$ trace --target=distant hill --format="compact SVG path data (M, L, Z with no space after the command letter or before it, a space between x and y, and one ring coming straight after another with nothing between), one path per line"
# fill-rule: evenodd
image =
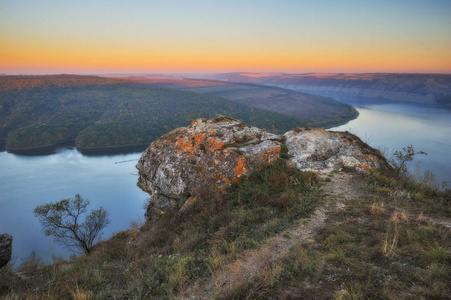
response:
M300 125L294 118L275 112L258 109L212 95L205 95L154 86L132 83L128 80L90 76L62 75L53 76L0 76L0 143L4 144L7 150L19 150L50 146L65 142L74 142L80 148L105 147L144 144L148 144L161 135L177 127L190 125L191 120L201 117L210 118L217 114L221 114L243 119L247 123L277 132L282 132Z
M222 80L230 82L252 83L270 85L334 98L348 103L371 102L379 103L382 102L403 102L423 104L437 104L446 106L451 109L451 74L392 74L382 73L350 74L333 73L319 74L315 73L303 74L261 73L225 73L208 76L209 79Z
M0 77L0 91L2 92L10 90L17 90L37 88L71 87L90 86L130 82L130 80L117 78L106 78L95 76L85 76L60 74L62 75L45 75L41 76L27 75L14 76L10 75Z
M284 89L271 86L255 84L251 83L239 84L213 80L185 79L175 78L154 78L135 77L129 78L138 82L162 86L187 91L218 96L253 107L276 112L293 117L297 120L298 126L321 127L330 127L342 124L358 116L357 111L350 105L339 102L331 98L299 92L292 90Z

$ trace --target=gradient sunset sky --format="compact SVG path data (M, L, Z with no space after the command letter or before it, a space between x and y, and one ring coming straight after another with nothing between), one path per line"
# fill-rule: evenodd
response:
M355 1L337 0L333 1L247 0L181 0L177 1L111 0L0 0L0 73L13 74L91 73L133 72L138 73L165 72L228 72L232 71L273 72L397 72L451 73L451 0Z

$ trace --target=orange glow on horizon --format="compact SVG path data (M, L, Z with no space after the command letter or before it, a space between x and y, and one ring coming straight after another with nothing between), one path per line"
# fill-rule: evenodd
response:
M0 47L0 71L7 71L26 72L30 70L45 70L49 72L146 72L155 71L176 72L180 71L197 72L222 72L239 71L262 72L412 72L435 73L451 73L451 52L434 51L431 47L414 52L402 51L395 47L376 48L355 45L352 49L339 45L332 47L325 45L318 48L304 47L300 45L289 47L273 46L262 49L253 45L247 45L246 49L238 45L223 45L207 48L197 44L189 44L179 47L169 44L155 49L150 45L141 45L126 47L119 47L115 44L89 43L76 43L72 41L64 41L40 43L35 40L6 40L7 44L14 45L14 47Z
M151 1L137 0L130 3L116 0L104 1L46 1L3 1L0 5L0 73L143 72L295 72L396 72L451 73L451 24L449 20L451 5L450 1L414 1L408 5L403 1L336 1L332 0L316 1L216 1L200 0L194 2L177 0L171 1Z

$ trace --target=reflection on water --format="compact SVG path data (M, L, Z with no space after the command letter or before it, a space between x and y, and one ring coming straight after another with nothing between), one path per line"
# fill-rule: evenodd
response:
M119 146L100 148L83 148L77 150L85 156L113 156L122 154L137 153L141 153L148 147L148 143L144 144L134 145ZM60 149L65 148L70 150L76 146L73 142L65 142L56 145L46 146L38 148L25 149L13 150L8 150L8 152L24 156L35 156L52 155L58 153ZM0 144L0 151L4 151L4 144Z
M135 167L141 153L91 157L83 155L75 149L58 149L55 154L44 156L23 156L4 152L0 152L0 233L10 233L13 237L13 256L17 257L16 265L21 263L21 259L29 254L33 250L49 261L52 255L68 255L66 249L62 248L41 232L41 226L33 214L33 210L37 205L67 198L73 198L77 193L91 201L90 210L102 206L109 212L111 221L104 234L105 239L110 237L113 233L128 229L132 220L144 219L143 204L148 196L136 186L137 178L137 171Z
M387 153L390 154L397 150L409 145L413 145L416 150L420 150L429 154L426 156L417 156L414 162L409 166L412 171L415 169L415 161L421 161L423 170L431 170L437 177L438 181L451 181L451 111L435 107L397 104L382 104L380 105L368 105L357 108L360 114L358 118L344 125L329 129L332 130L343 131L347 130L357 135L364 141L376 148L386 149Z

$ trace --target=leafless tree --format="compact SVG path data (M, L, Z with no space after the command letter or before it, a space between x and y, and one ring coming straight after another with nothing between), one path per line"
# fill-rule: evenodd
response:
M74 199L64 199L58 202L45 204L37 206L34 211L35 216L39 219L44 231L47 236L53 236L55 242L60 243L76 253L90 253L93 246L101 237L102 231L110 222L108 218L108 212L101 207L96 210L92 210L90 214L83 219L83 215L87 212L87 207L90 202L83 199L78 193Z

